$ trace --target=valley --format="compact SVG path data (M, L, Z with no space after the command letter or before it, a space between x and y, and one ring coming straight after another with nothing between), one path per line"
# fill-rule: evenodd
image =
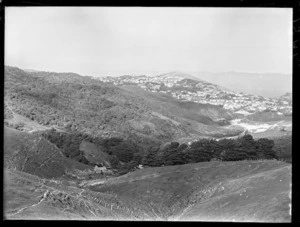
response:
M144 76L97 79L72 73L61 73L32 71L28 72L15 67L5 66L4 170L5 219L45 220L110 220L183 221L268 222L291 222L291 148L292 138L291 95L286 95L276 99L270 99L233 92L225 88L202 81L187 74L172 73L151 78ZM221 104L225 100L231 107Z
M293 156L293 131L294 99L293 80L298 44L293 40L294 34L300 31L292 27L299 22L295 17L300 4L294 4L289 1L274 8L275 3L264 4L246 1L238 1L239 7L222 6L218 7L152 7L142 4L127 6L63 6L62 1L52 4L48 0L36 4L32 1L2 1L5 59L4 67L3 102L4 121L3 132L3 221L29 223L37 221L72 221L76 223L93 221L100 224L127 222L133 224L208 222L226 224L245 223L289 223L298 221L295 203L297 193L292 186L297 186L292 174L296 160Z

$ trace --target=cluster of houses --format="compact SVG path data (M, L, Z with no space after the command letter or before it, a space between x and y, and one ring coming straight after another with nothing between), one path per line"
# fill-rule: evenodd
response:
M186 81L184 77L174 75L168 76L169 75L151 77L143 75L141 76L129 76L113 77L108 77L96 78L104 82L119 85L134 84L147 91L167 93L176 98L185 101L190 101L205 104L217 105L229 110L236 111L243 111L247 113L252 113L267 110L276 111L280 114L292 114L292 107L290 102L274 98L265 98L260 96L234 92L223 89L219 86L202 81L194 80L190 80Z

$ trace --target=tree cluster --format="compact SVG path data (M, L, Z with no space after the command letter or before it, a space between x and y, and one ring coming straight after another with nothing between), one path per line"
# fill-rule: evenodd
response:
M95 144L96 146L101 147L103 151L109 155L109 161L113 167L118 167L120 163L126 163L139 164L141 159L139 156L140 151L138 146L135 145L132 141L128 141L121 138L105 138L93 137L87 134L79 133L81 132L73 133L69 133L59 132L54 129L48 130L37 133L56 145L58 148L62 149L63 154L67 157L83 163L93 165L93 163L89 163L80 149L80 145L83 140L88 141Z
M276 159L277 157L276 153L273 149L274 141L264 138L256 140L255 141L251 135L245 135L245 136L236 140L226 139L217 141L215 140L201 139L193 143L189 146L186 144L180 144L177 142L173 142L162 148L155 148L148 151L143 161L143 164L149 166L174 165L202 162L214 160L229 161L251 160L262 159Z

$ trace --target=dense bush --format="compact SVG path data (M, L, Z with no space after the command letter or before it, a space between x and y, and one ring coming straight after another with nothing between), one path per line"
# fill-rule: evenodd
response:
M133 155L137 152L138 152L138 150L134 144L126 141L122 141L119 145L115 146L108 147L108 150L111 154L116 156L120 161L125 162L129 162L133 159Z
M173 142L167 146L162 147L161 149L151 150L148 152L143 164L150 166L170 165L174 165L190 163L194 163L214 160L231 161L265 159L276 159L278 157L273 149L274 141L263 138L255 141L251 135L245 135L245 136L236 140L226 139L218 141L215 140L201 139L193 143L189 146L185 144L180 144L176 142Z
M13 112L30 119L42 125L59 127L72 133L80 132L84 134L88 134L94 137L112 137L117 136L125 138L130 137L136 137L132 140L144 146L155 143L161 143L170 141L176 138L185 137L191 135L200 135L201 130L197 131L192 128L186 120L193 120L204 124L217 126L218 124L211 119L211 114L218 118L222 118L231 119L230 115L226 110L212 105L189 102L182 102L168 95L141 92L137 93L116 86L112 86L90 77L82 76L72 73L34 72L26 72L15 67L5 66L5 101ZM11 117L7 108L6 113L6 117ZM179 125L167 119L178 121ZM185 81L185 83L195 83L191 81ZM155 116L154 112L162 116ZM144 122L141 126L139 122Z
M59 132L54 129L43 131L37 133L39 134L51 142L55 144L58 148L62 149L63 154L67 157L86 164L88 163L83 154L80 150L80 145L83 140L88 141L102 147L104 152L111 156L110 161L113 166L118 166L119 161L126 163L133 161L135 163L140 164L142 159L139 148L131 141L128 141L121 138L117 138L103 139L99 137L95 138L87 134L78 133L67 133Z
M273 149L274 145L274 141L264 138L255 141L251 135L246 135L243 137L236 140L226 139L217 141L215 140L201 139L189 145L176 142L172 142L163 146L151 146L144 154L131 140L124 140L121 138L109 138L111 139L94 138L87 134L75 133L61 133L53 129L38 133L40 134L58 147L62 149L64 155L77 161L87 164L92 164L87 161L82 153L79 149L82 140L86 140L102 147L104 151L109 155L109 160L112 167L118 169L124 174L132 170L140 164L147 166L155 167L163 165L177 165L215 160L230 161L236 161L250 159L273 159L278 157Z
M13 111L43 125L56 125L72 132L78 131L95 136L102 130L108 132L119 131L124 133L127 127L121 127L125 122L132 119L138 119L140 112L145 112L147 107L145 102L139 101L139 97L123 97L127 94L121 94L116 87L111 87L99 81L90 78L68 73L59 73L61 74L47 72L27 73L17 68L11 67L5 67L5 98ZM5 114L6 118L11 118L10 110L6 108Z
M143 161L142 162L143 165L150 166L154 166L152 167L159 166L160 166L164 163L161 160L161 159L158 154L159 148L157 147L150 147L147 152L145 156Z
M286 161L290 163L292 162L292 137L291 135L287 135L287 136L278 137L273 139L274 141L274 146L273 150L277 153L276 154L280 160L282 160Z
M80 146L81 141L86 138L86 136L79 133L75 134L73 134L58 132L54 129L50 130L39 132L37 132L52 143L54 143L57 147L61 149L63 153L66 157L71 158L77 161L81 162L85 162L85 164L88 162L84 157L82 153L79 148Z

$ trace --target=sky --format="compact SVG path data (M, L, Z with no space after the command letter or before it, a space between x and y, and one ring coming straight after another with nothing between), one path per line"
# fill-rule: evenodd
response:
M70 72L91 76L113 76L127 74L139 74L152 75L174 71L199 71L222 72L232 71L249 72L268 72L292 74L292 9L288 8L220 8L142 7L5 7L5 65L15 66L25 69L32 69L45 71Z

